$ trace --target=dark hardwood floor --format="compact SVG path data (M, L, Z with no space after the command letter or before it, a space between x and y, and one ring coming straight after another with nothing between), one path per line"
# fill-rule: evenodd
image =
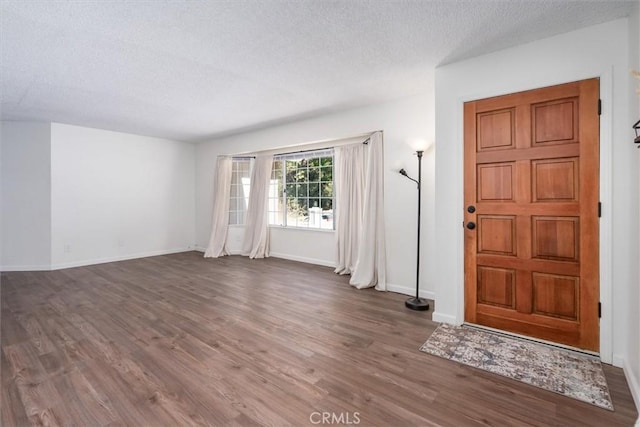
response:
M437 425L450 426L501 425L576 426L632 426L638 416L621 369L604 366L616 410L613 412L420 352L419 348L436 326L427 312L413 312L404 308L405 295L350 288L347 277L333 275L332 269L277 259L255 260L239 257L203 259L201 253L193 252L49 272L1 273L1 334L2 426L44 425L109 426L265 425L282 426L321 425L322 417L333 423L385 426Z

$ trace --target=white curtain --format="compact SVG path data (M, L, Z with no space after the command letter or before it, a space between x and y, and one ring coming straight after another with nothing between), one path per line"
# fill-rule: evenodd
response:
M370 138L368 147L364 197L364 213L359 242L358 258L349 283L359 289L375 286L377 290L386 291L386 263L384 217L384 154L382 132L375 132Z
M209 257L216 258L220 256L229 255L227 247L227 235L229 219L229 209L230 191L232 176L232 158L228 157L218 157L217 161L216 176L214 188L214 198L212 222L212 229L208 246L203 257Z
M360 236L360 228L362 224L365 182L366 145L359 143L359 144L336 147L334 151L334 182L336 198L336 214L335 218L336 238L336 252L337 256L335 272L339 274L351 274L354 270L358 254L358 244Z
M251 176L250 185L250 192L245 224L245 231L243 243L243 254L252 258L263 258L269 256L268 206L269 187L270 183L273 159L273 155L264 155L256 158Z
M384 186L383 141L381 132L376 132L370 137L368 145L357 144L356 146L336 147L336 174L335 178L337 217L336 227L337 251L337 274L351 274L350 284L359 289L375 286L376 290L386 291L386 267L383 190Z

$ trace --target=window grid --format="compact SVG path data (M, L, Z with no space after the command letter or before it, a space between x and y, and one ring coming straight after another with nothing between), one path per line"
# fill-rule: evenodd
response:
M274 160L272 170L269 191L268 220L270 225L275 225L284 226L285 224L284 220L283 197L283 173L282 166L284 162L281 160Z
M251 163L249 159L233 159L232 164L232 174L230 200L229 211L229 225L243 225L245 222L245 217L248 204L250 187L249 185L250 177Z
M333 150L324 150L300 155L284 155L274 161L269 198L269 224L290 227L322 229L334 230L333 213Z

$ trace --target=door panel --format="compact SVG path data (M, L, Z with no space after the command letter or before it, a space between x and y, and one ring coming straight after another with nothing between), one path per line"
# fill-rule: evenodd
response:
M550 259L575 262L579 262L579 218L566 216L551 217L532 216L532 257L540 259Z
M515 309L515 270L511 269L498 268L492 267L480 266L478 269L478 300L480 303L494 305L506 308Z
M598 350L599 341L598 328L599 262L598 247L599 119L597 111L599 84L597 78L583 81L465 103L464 109L465 167L465 222L475 222L475 229L465 228L465 321L471 322L594 351ZM467 206L475 206L473 212L467 212Z
M532 105L532 114L533 144L536 145L554 143L569 143L578 142L578 98L573 98L569 99L549 101Z
M477 215L478 231L478 253L487 254L495 254L509 256L513 256L517 255L516 246L517 237L515 233L516 229L516 216L494 215Z
M504 162L505 163L487 164L478 165L478 174L477 201L513 201L514 163Z
M579 191L579 157L538 160L532 160L532 202L553 202L578 201Z

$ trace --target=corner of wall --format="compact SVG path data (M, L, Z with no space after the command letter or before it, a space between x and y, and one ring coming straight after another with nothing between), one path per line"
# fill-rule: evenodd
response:
M391 283L387 283L387 291L393 292L405 295L411 296L415 296L415 287ZM425 289L433 289L433 287L428 284L425 286L421 285L419 292L419 297L435 301L435 292Z
M195 146L191 143L79 126L52 123L51 192L52 244L50 249L53 268L82 265L191 250L195 242Z
M1 265L3 271L22 269L44 269L51 265L51 207L50 203L51 195L51 124L47 122L13 122L3 122L0 128L2 151L0 171L2 215L1 219L2 237ZM30 196L27 200L25 194Z
M442 323L457 325L461 324L456 317L448 314L443 313L436 311L434 311L432 316L432 320L435 322Z
M622 365L623 371L633 398L634 402L638 412L640 412L640 382L636 377L632 368L626 360L622 360ZM639 425L640 421L640 413L639 418L635 425Z

